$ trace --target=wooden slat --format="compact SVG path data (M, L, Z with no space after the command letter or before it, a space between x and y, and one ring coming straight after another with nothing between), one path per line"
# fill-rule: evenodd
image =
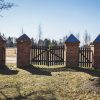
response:
M89 60L88 56L89 52L88 53L89 49L90 48L86 48L86 67L89 67Z
M64 51L65 47L63 45L63 65L64 63L64 53L65 49Z
M51 51L52 47L50 47L49 50L49 61L50 65L49 63L50 67L52 63L51 55Z
M88 63L88 67L90 67L91 63L91 56L90 58L91 54L91 51L89 47L88 49L88 59L89 59Z
M45 66L46 64L46 47L44 47L45 49L44 57L45 61Z
M53 58L54 61L54 65L56 65L55 58L56 60L55 56ZM53 50L53 53L55 54L56 50Z
M91 67L91 51L90 47L88 52L89 58L88 56L89 59L89 67Z
M42 61L41 64L44 65L44 61L43 60L44 60L43 55L44 57L44 53L43 53L41 58L42 60ZM41 47L41 51L39 52L43 52L43 47L41 45L40 49Z
M58 54L61 58L61 49L59 45L58 50ZM60 60L62 59L58 58L59 62L58 64L61 65L61 61Z
M54 64L54 55L55 54L51 53L52 57L51 60L52 58L52 67ZM52 48L52 52L54 52L55 51L53 46Z
M34 55L33 60L36 55L36 46L34 46ZM35 61L34 64L36 64Z

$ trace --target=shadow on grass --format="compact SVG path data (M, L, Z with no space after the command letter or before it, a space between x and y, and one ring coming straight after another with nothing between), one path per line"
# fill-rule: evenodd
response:
M65 67L53 68L49 68L51 67L47 68L41 67L43 68L39 67L38 67L31 65L28 66L26 66L22 68L21 69L25 70L33 74L42 75L52 76L51 72L59 72L64 71L77 72L83 72L91 75L96 77L100 77L100 70L96 70L92 68L88 68L76 67L71 67L73 68L69 67Z
M32 65L28 65L28 66L21 67L20 69L26 70L27 71L31 73L32 74L43 75L52 76L51 72L49 71L43 70L40 68L36 67Z
M18 71L16 70L12 70L10 69L6 66L0 66L0 74L7 75L13 75L18 74Z
M72 67L62 67L56 68L52 68L48 67L50 68L39 68L42 70L52 72L59 72L64 71L77 72L83 72L91 75L96 77L100 77L100 70L96 70L92 68L88 68L76 67L70 68Z
M96 70L92 68L88 68L76 67L78 68L72 67L74 68L69 68L71 69L78 72L84 72L91 75L96 77L100 77L100 70Z
M11 88L15 88L16 89L15 93L17 93L17 96L15 96L11 95L14 97L9 97L8 94L3 91L3 90L7 87L3 88L4 89L0 91L0 95L4 98L6 98L2 100L56 100L58 99L56 98L53 90L47 90L43 91L45 90L32 91L28 93L23 95L21 92L21 88L20 84L15 84L17 85ZM50 95L48 98L47 95ZM1 96L0 99L1 100ZM8 92L9 94L9 91ZM33 99L33 98L34 98L35 99Z
M75 71L70 68L62 67L56 68L52 68L48 67L50 68L41 68L39 69L51 72L55 72L68 71Z

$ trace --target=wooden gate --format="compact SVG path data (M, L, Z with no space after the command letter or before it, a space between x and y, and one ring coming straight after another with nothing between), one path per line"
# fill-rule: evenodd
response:
M79 48L79 67L92 67L93 63L93 49L92 51L90 47L86 48L85 47L83 48Z
M32 47L31 58L31 64L40 65L45 65L49 66L58 65L64 65L64 46L55 46L51 47L41 46L34 46Z

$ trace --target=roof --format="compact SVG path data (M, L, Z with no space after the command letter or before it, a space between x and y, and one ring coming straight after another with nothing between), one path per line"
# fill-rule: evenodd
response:
M26 41L31 41L29 37L25 34L24 34L18 38L17 41L23 41L21 40Z
M67 42L74 43L80 43L80 42L72 33L67 39L65 42L66 44Z
M95 40L94 39L93 43L100 43L100 33Z
M3 37L5 36L0 35L0 39L1 41L5 41L7 40Z

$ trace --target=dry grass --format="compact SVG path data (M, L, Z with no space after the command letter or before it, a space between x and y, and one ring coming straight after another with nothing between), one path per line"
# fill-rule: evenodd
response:
M88 91L82 90L81 86L82 86L84 82L85 82L90 78L92 78L92 76L83 72L79 72L65 71L55 72L51 72L52 76L40 75L31 74L30 72L21 69L15 68L13 69L17 69L19 72L18 74L14 75L4 75L0 74L0 100L34 100L100 100L100 94L95 92L96 91Z

